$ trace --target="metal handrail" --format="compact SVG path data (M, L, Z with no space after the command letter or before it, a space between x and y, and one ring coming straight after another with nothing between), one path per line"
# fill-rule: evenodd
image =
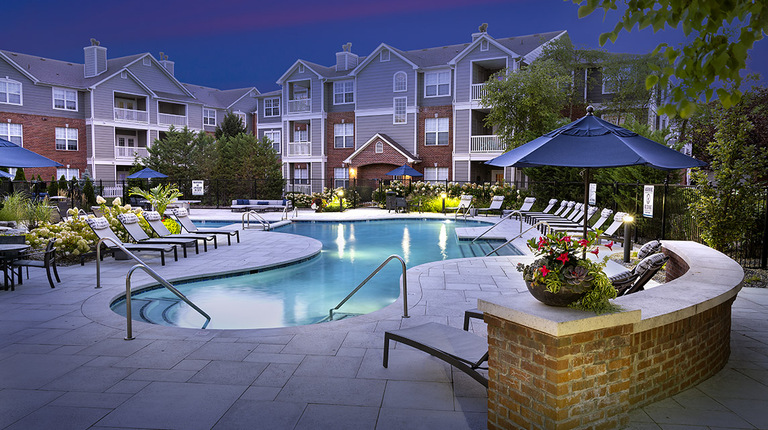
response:
M460 214L463 208L465 210L461 213L466 221L467 215L468 214L471 208L473 208L473 204L471 202L469 205L465 207L460 205L454 214L454 219L456 220Z
M100 281L100 275L101 257L100 259L101 244L107 241L111 242L127 255L139 263L131 268L126 276L126 299L127 321L127 333L126 340L132 340L131 300L130 289L130 276L136 269L141 268L152 277L186 303L206 318L206 322L202 328L206 328L211 319L209 315L192 302L172 285L160 275L148 266L140 259L123 246L121 243L109 237L101 238L97 241L96 259L96 265L97 269L96 280L96 289L101 288Z
M476 237L470 242L473 243L478 239L487 233L500 224L500 223L514 215L517 214L522 216L521 212L517 210L513 210L512 212L504 216L492 226ZM522 221L520 224L520 231L522 234Z
M288 205L286 205L283 210L282 212L281 220L286 220L290 219L289 214L291 212L293 212L293 218L297 217L297 207L294 206L291 210L290 212L288 209Z
M540 225L545 225L549 228L549 224L545 221L540 221L519 234L511 239L508 240L503 244L485 254L486 257L491 255L492 254L497 252L498 250L507 245L524 234Z
M268 231L270 228L270 223L257 212L252 210L245 213L241 216L241 223L242 229L250 228L250 221L251 215L256 216L257 220L261 225L264 231Z
M392 260L396 259L400 261L402 267L403 303L403 318L409 318L407 306L407 288L406 265L402 257L398 255L391 255L382 263L363 281L338 304L329 310L329 316L330 320L333 320L333 312L341 307L345 303L356 293L387 264Z

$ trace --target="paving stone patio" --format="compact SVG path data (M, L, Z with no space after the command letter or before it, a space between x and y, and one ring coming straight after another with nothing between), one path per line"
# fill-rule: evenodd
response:
M0 428L18 429L195 428L350 429L485 429L487 394L481 385L441 361L396 343L387 369L382 367L383 331L433 321L462 327L464 309L476 307L477 298L528 293L510 288L509 278L519 275L513 267L518 256L439 261L408 269L409 319L402 318L402 300L369 315L310 326L255 330L205 330L164 327L134 322L134 340L125 342L125 319L108 309L108 304L125 290L125 275L132 262L104 259L101 289L95 289L96 262L59 268L63 283L50 290L43 271L34 270L15 291L0 291ZM743 289L733 305L732 356L726 368L711 379L676 396L631 413L631 429L768 428L768 289ZM220 248L161 266L158 258L147 254L146 262L167 279L181 279L215 271L229 272L303 258L320 250L315 240L273 232L242 231L241 243ZM394 216L382 210L362 209L332 215L341 219L367 219ZM193 209L192 218L229 219L239 223L240 213ZM133 285L150 284L149 276L136 271ZM517 232L519 226L511 221L502 230L506 236ZM485 336L484 323L475 321L471 330ZM302 219L317 219L329 215L299 212ZM395 215L418 217L422 214Z

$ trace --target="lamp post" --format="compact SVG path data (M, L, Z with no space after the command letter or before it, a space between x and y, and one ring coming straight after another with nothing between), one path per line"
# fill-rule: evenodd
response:
M630 233L631 223L633 223L634 217L628 214L623 217L624 231L624 245L623 243L624 250L623 261L626 263L630 261L631 238Z
M342 190L338 190L337 193L338 197L339 195L340 205L340 211L343 212L344 210L343 203L344 195L344 191Z
M442 199L442 211L445 216L445 201L447 197L447 194L444 192L440 195Z

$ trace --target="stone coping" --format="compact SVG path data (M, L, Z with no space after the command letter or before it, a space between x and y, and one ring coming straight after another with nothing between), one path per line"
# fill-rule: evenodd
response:
M632 324L636 331L642 331L683 319L712 308L735 297L740 289L744 274L740 266L722 253L698 243L685 241L663 241L664 249L680 257L690 268L685 274L672 281L648 290L617 298L614 302L623 308L619 312L600 315L568 308L550 307L539 302L529 294L478 300L478 309L491 315L523 325L554 336L564 336L614 326ZM524 286L524 282L520 276L519 283Z

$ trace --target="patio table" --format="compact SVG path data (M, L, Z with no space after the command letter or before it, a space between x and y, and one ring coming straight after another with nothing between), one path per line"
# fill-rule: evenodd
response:
M23 244L0 244L0 264L2 267L4 275L4 290L8 291L8 282L9 278L8 274L8 270L12 261L18 257L20 252L29 249L31 245ZM15 285L13 277L13 269L11 268L10 280L12 288Z

